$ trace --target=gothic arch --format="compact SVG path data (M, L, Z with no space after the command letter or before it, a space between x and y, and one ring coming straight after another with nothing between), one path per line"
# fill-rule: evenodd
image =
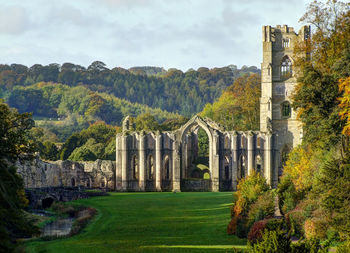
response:
M243 154L241 154L238 161L238 173L237 178L240 179L244 178L245 177L247 173L246 174L247 168L247 160L245 155Z
M263 159L261 154L259 153L258 153L255 158L255 168L256 172L261 173L263 176Z
M201 128L207 133L209 141L209 169L211 173L210 172L211 176L213 174L212 169L212 161L213 149L212 151L213 143L213 136L212 131L206 122L199 117L195 116L186 123L181 129L180 136L181 144L181 164L182 162L181 178L185 178L185 170L187 166L187 154L185 151L186 138L186 134L194 131L200 127Z
M222 179L227 180L229 180L231 177L230 173L231 167L230 169L231 160L229 156L227 155L225 155L224 158L224 162Z
M76 186L76 181L74 177L72 178L71 179L71 186L74 187Z
M133 155L132 160L132 177L134 180L138 180L139 178L139 163L137 155Z
M293 74L293 62L292 58L287 55L286 55L281 59L280 66L280 74L281 78L290 78Z
M162 173L164 181L165 180L170 180L171 178L170 160L170 159L168 155L165 155L163 159L163 173Z
M149 154L151 155L148 155L147 159L147 163L146 170L147 174L146 176L147 180L153 180L155 179L155 175L154 171L155 173L154 166L155 168L155 163L154 159L153 154Z

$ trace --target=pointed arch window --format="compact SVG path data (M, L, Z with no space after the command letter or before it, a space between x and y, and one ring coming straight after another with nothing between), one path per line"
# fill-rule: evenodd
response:
M139 172L138 167L138 160L136 154L135 156L134 154L132 163L133 165L133 178L134 180L138 180L138 176Z
M290 118L291 116L291 106L289 102L287 101L286 101L282 103L281 106L281 112L282 118Z
M287 56L286 56L282 59L281 66L281 78L288 78L292 76L292 63L291 59Z

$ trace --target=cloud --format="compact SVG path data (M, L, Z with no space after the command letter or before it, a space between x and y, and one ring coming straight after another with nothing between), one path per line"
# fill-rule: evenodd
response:
M125 8L129 9L136 8L142 8L152 6L155 2L157 0L88 0L90 1L94 4L95 4L106 7L107 8Z
M0 34L7 34L14 35L23 33L27 31L31 25L31 21L27 12L23 7L15 6L9 6L7 7L3 6L0 10Z

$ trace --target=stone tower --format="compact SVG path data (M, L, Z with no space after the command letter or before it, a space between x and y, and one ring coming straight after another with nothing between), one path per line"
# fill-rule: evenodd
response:
M291 107L291 96L296 84L296 72L294 68L293 49L296 42L308 39L310 36L310 27L306 26L302 27L298 35L293 28L286 25L281 26L279 25L275 27L267 26L263 26L262 30L263 52L263 62L261 66L262 77L260 107L260 130L264 132L272 132L276 137L274 142L275 156L275 168L280 168L289 150L302 142L302 130L300 122L296 118L296 113Z

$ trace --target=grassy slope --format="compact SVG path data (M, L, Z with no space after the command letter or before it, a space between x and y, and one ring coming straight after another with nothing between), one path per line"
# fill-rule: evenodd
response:
M97 208L99 213L92 223L80 234L70 238L51 241L34 241L27 243L27 252L156 252L228 252L235 244L239 248L245 248L246 241L226 234L226 227L230 217L229 207L232 202L232 193L227 193L114 193L107 197L99 197L76 201Z

